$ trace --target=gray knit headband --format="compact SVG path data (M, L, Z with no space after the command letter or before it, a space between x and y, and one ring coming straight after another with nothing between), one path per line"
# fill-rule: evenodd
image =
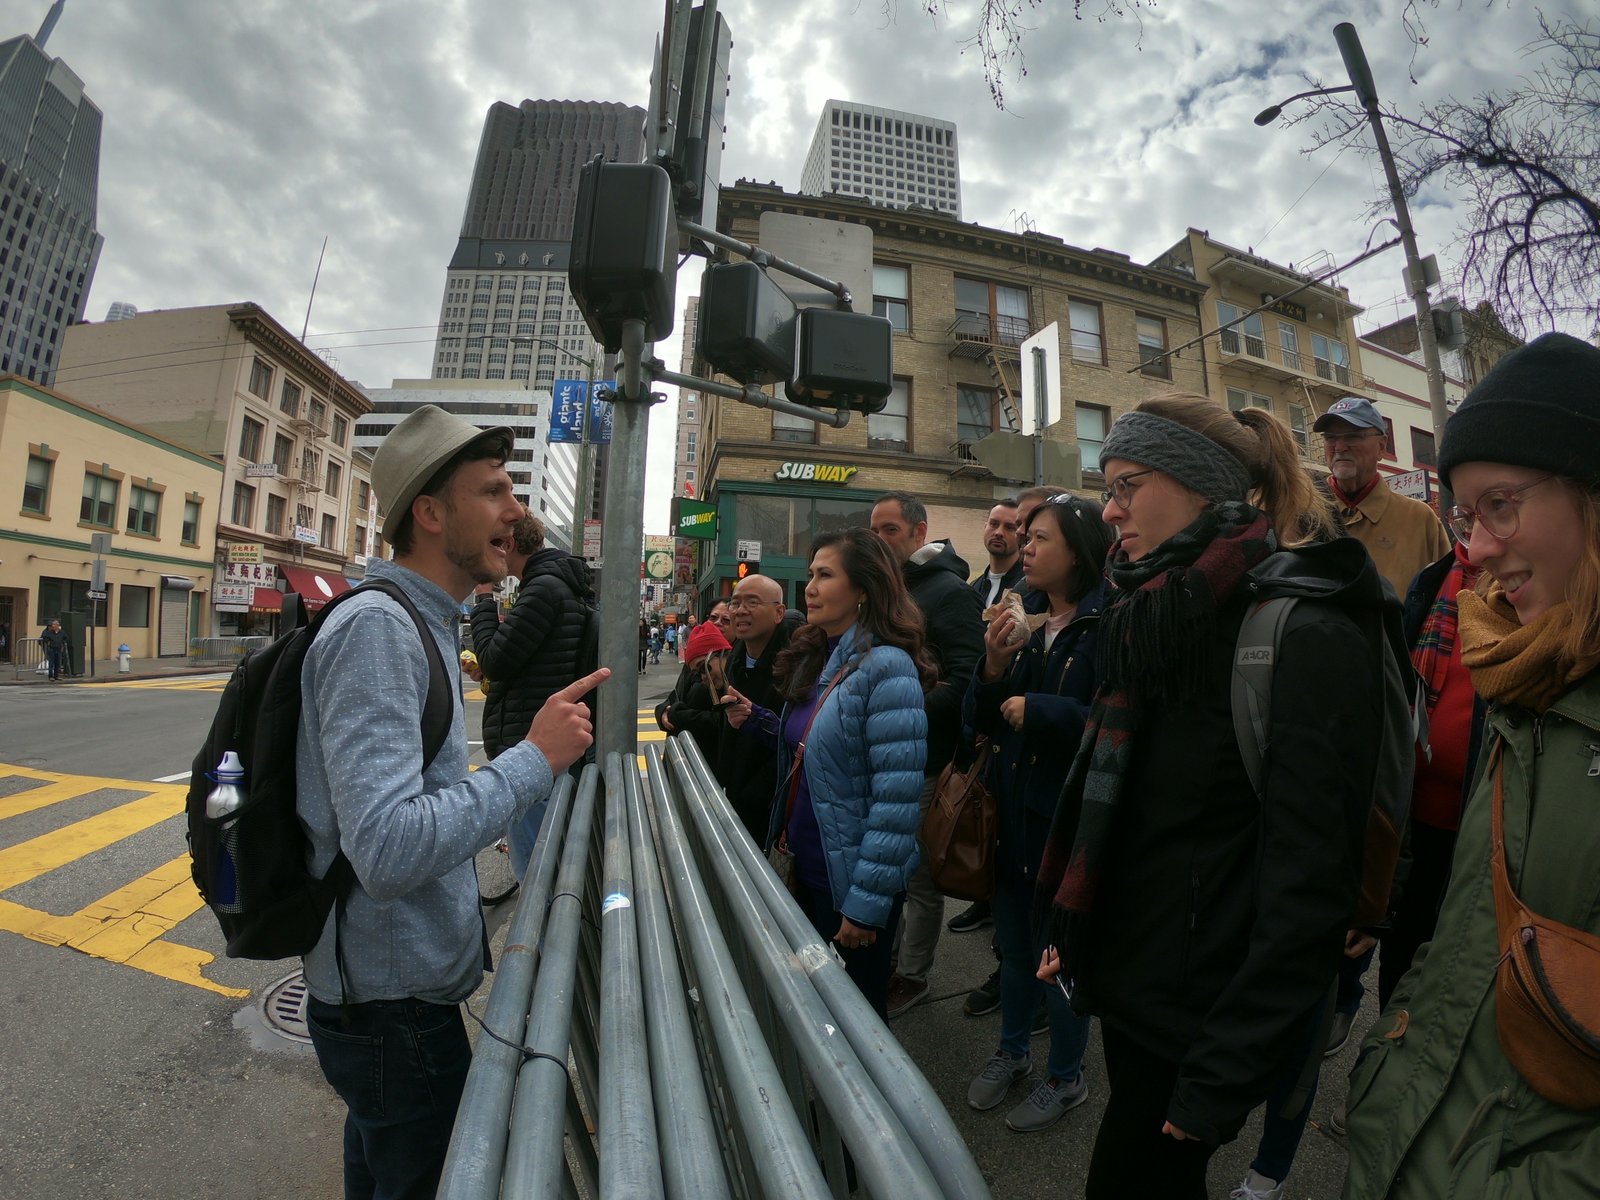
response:
M1184 425L1154 414L1136 411L1124 414L1115 421L1101 449L1100 462L1123 459L1160 470L1213 503L1244 500L1251 486L1248 471L1237 458L1219 444Z

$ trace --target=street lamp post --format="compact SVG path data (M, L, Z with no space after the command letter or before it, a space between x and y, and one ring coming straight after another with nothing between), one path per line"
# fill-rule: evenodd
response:
M1426 370L1436 461L1448 417L1442 369L1425 276L1405 196L1380 113L1375 84L1355 27L1346 21L1332 30L1351 83L1348 87L1316 89L1298 94L1260 112L1254 122L1264 126L1277 118L1284 105L1305 97L1354 92L1367 116L1386 179L1405 256L1407 281L1414 302L1419 342ZM1440 511L1447 511L1452 500L1441 476L1439 483Z

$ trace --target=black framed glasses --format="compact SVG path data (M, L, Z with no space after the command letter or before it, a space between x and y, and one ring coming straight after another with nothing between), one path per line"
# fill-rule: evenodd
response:
M1453 506L1445 517L1451 528L1461 540L1466 541L1471 537L1477 521L1481 520L1491 535L1501 539L1512 537L1519 529L1521 494L1552 479L1553 475L1548 474L1518 487L1490 489L1481 494L1475 507Z
M752 610L767 604L783 607L784 603L782 600L764 600L754 597L732 596L725 602L730 613L748 609Z
M1115 501L1123 510L1128 510L1133 492L1137 490L1129 481L1155 472L1154 467L1128 473L1108 482L1107 488L1101 494L1103 504Z

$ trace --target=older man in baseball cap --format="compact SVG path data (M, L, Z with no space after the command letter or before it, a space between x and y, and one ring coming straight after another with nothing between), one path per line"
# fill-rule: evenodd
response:
M1329 485L1348 533L1365 544L1378 569L1400 597L1404 597L1415 574L1450 549L1450 541L1438 516L1423 502L1391 492L1377 466L1388 433L1385 420L1369 399L1352 396L1337 401L1313 423L1313 431L1323 434L1325 458L1330 471Z
M297 744L297 807L312 840L312 868L320 877L336 871L349 880L318 944L305 958L310 1036L324 1075L345 1103L344 1164L346 1195L434 1195L471 1056L459 1006L479 985L489 955L474 867L474 856L551 789L553 779L579 758L592 740L589 711L580 698L608 676L603 669L556 693L535 716L524 740L470 775L465 720L460 703L453 703L448 737L431 755L423 746L432 657L443 660L453 700L460 695L459 606L476 585L504 578L514 527L523 513L504 466L513 442L508 428L480 429L435 406L423 406L388 433L374 460L373 479L395 559L368 562L366 583L328 612L307 653L301 675L302 711Z

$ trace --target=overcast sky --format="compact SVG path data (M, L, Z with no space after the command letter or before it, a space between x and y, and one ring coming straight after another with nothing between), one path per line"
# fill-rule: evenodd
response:
M324 235L330 238L307 340L334 353L344 374L374 387L428 374L445 267L454 247L486 107L527 98L647 101L650 57L665 5L655 0L72 0L46 48L69 63L105 115L97 225L106 239L86 314L98 321L114 299L150 309L253 300L298 332ZM1007 79L1008 111L994 108L976 51L963 52L980 4L956 0L935 20L914 1L726 0L735 47L723 179L774 180L793 192L823 101L842 98L954 120L959 128L964 219L1007 230L1027 224L1079 246L1115 249L1147 262L1193 226L1282 262L1304 263L1325 252L1340 262L1361 251L1374 227L1360 215L1382 183L1377 167L1355 152L1306 154L1307 129L1254 126L1260 108L1317 82L1346 83L1331 28L1342 19L1357 24L1382 97L1411 108L1445 95L1466 96L1516 80L1536 27L1535 6L1522 0L1421 2L1428 44L1416 49L1402 30L1402 1L1166 0L1137 18L1073 20L1069 0L1042 0L1026 42L1027 76ZM1375 326L1406 312L1398 250L1342 278ZM653 413L646 531L667 529L674 402ZM1458 223L1450 195L1425 194L1412 207L1423 250L1450 267ZM11 0L0 36L36 29L48 0ZM1592 0L1552 0L1546 14L1592 15Z

